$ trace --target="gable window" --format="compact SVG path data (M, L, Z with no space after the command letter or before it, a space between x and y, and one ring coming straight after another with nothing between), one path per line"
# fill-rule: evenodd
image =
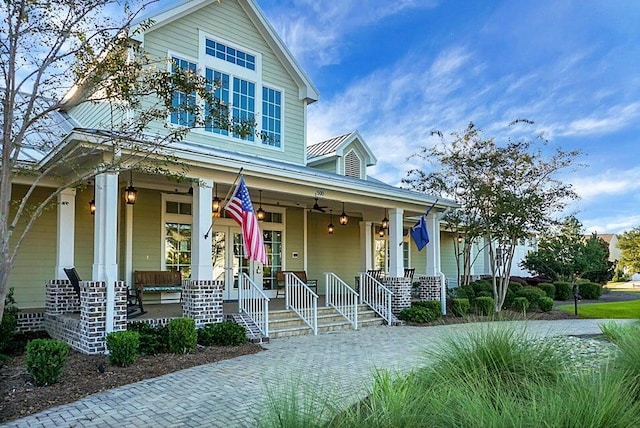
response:
M205 51L207 55L229 62L254 71L256 66L255 56L238 49L231 47L207 38L205 42Z
M281 111L282 107L281 92L267 87L263 87L262 100L262 131L265 135L267 137L263 139L263 143L270 146L279 147L281 146Z
M352 149L345 157L344 161L345 165L345 176L357 178L361 178L361 162L359 156Z
M176 90L173 94L171 118L171 123L182 126L193 126L195 123L195 112L192 110L196 103L196 92L186 93L182 91ZM197 70L197 66L195 63L176 57L172 57L171 73L174 73L181 69L190 71L196 74Z
M205 77L207 81L207 90L210 91L214 90L214 97L218 102L218 106L212 106L207 103L205 106L205 113L208 119L205 125L205 130L211 132L222 135L229 135L226 123L228 114L229 96L229 75L206 67L205 72ZM212 112L220 116L218 117L213 117ZM225 124L225 127L220 127L221 124Z

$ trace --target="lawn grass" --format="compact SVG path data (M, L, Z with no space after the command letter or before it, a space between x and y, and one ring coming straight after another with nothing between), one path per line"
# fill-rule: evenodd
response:
M640 300L636 300L619 302L580 304L578 306L578 314L579 318L598 319L640 319ZM561 305L556 307L556 309L573 314L574 312L574 304L568 304L566 305Z

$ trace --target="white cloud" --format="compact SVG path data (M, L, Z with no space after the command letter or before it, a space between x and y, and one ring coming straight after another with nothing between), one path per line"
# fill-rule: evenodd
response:
M635 168L625 169L607 170L597 174L593 174L591 170L582 170L581 174L585 172L589 174L588 176L577 176L570 180L573 185L574 189L583 200L589 200L602 197L606 195L623 195L640 189L640 166Z

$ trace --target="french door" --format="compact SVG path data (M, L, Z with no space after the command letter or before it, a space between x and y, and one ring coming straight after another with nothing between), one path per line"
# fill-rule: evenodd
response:
M238 290L240 277L242 273L247 273L259 287L262 283L262 273L256 271L257 263L244 257L244 253L242 233L239 227L229 226L215 226L212 236L212 255L213 275L214 279L223 280L225 285L223 295L224 300L238 300Z

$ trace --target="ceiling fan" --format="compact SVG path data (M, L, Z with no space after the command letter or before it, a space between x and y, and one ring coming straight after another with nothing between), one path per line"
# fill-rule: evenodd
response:
M315 200L315 202L312 208L310 209L312 210L324 213L327 212L324 210L328 207L326 206L320 206L318 203L318 198L314 198Z

